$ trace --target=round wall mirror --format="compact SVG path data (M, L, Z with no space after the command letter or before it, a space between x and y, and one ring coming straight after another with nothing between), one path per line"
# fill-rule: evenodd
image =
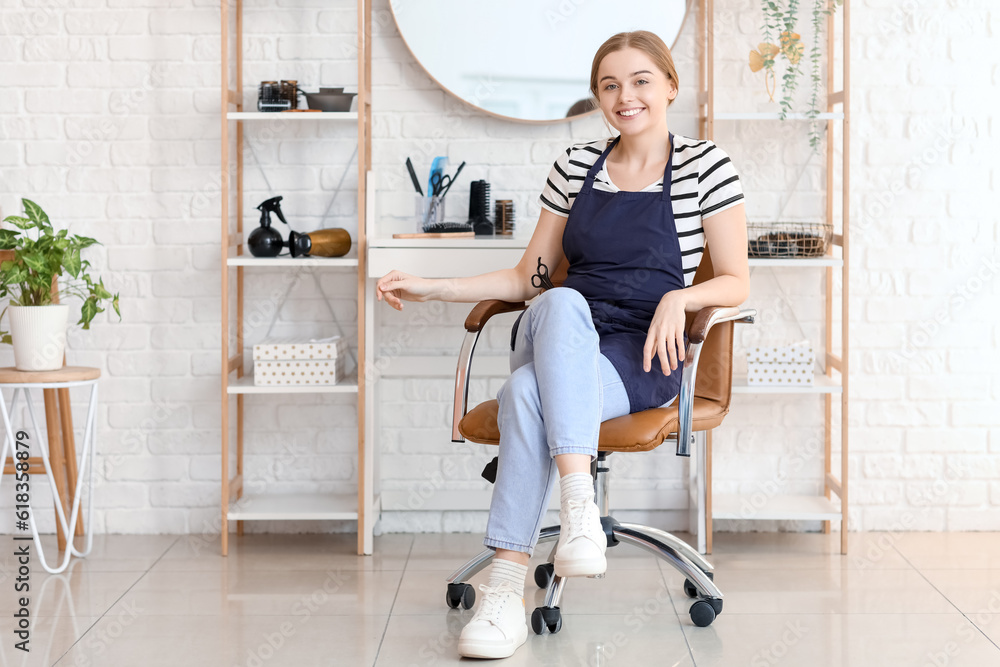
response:
M450 93L477 108L511 120L534 121L554 121L591 111L589 85L592 57L603 42L617 32L642 29L657 33L668 45L674 45L686 15L686 0L634 0L624 3L607 0L422 0L418 3L395 0L389 3L404 42L429 75Z

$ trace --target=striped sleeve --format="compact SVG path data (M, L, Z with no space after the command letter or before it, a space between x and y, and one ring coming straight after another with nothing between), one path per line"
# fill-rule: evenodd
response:
M571 205L568 170L569 172L569 158L571 149L567 148L557 159L551 169L539 198L539 202L542 207L562 217L568 217Z
M710 149L705 151L699 159L698 182L699 205L702 220L739 204L744 198L742 187L738 174L728 155L721 149L713 144Z

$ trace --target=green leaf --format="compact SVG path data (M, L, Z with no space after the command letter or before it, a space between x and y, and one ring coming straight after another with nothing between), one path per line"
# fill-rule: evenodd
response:
M8 333L4 333L0 332L3 335L0 335L0 343L7 344L12 344L12 336Z
M9 223L23 230L33 229L37 226L35 222L26 218L12 215L4 219L4 222Z
M72 238L74 242L78 247L82 249L94 245L102 245L94 239L89 237L77 236L73 236Z
M90 328L90 323L97 314L104 311L98 305L96 297L91 297L84 301L81 308L81 320L77 323L82 325L82 328L86 330Z
M100 299L105 299L112 298L111 293L107 290L103 284L103 279L101 279L99 284L92 286L92 293L96 295Z
M119 306L119 295L116 293L113 298L112 306L119 318L120 322L122 318Z
M0 229L0 249L5 250L15 249L17 246L17 242L19 235L15 230L5 229Z
M42 273L46 271L45 257L40 254L31 253L22 254L22 259L24 263L30 269L38 273Z
M26 282L29 276L27 269L22 264L11 261L4 261L0 266L3 273L4 282L8 284L16 284Z
M79 249L72 249L72 250L64 254L62 264L66 271L74 278L78 278L82 265Z
M51 224L47 215L37 204L30 200L26 199L21 199L26 213L30 219L51 230Z

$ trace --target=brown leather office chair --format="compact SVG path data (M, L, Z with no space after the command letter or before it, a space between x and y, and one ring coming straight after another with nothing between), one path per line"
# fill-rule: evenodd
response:
M610 548L622 541L638 546L669 562L686 577L684 591L696 599L689 611L694 624L707 627L722 610L723 595L713 582L712 565L684 541L664 531L636 524L620 523L609 514L607 474L610 470L608 456L615 452L650 451L666 441L676 442L678 456L690 456L691 443L695 444L693 485L697 487L697 521L704 523L707 496L705 433L721 424L729 409L731 395L733 322L752 323L757 311L734 308L711 307L687 315L688 342L679 397L670 407L652 409L603 421L600 431L597 460L592 464L596 499ZM499 445L501 436L497 424L498 400L488 400L467 411L469 373L475 345L488 320L496 314L525 310L528 304L490 300L477 303L465 321L466 335L460 354L456 376L452 441ZM531 625L536 634L559 631L562 622L559 604L564 580L553 573L553 552L547 564L536 567L534 581L547 590L544 606L534 609ZM472 608L476 594L466 580L484 568L495 554L487 548L449 576L446 600L450 608ZM707 249L694 278L696 284L713 278L714 272ZM560 528L557 524L540 530L539 543L557 540ZM561 285L567 275L564 261L551 280L555 286Z

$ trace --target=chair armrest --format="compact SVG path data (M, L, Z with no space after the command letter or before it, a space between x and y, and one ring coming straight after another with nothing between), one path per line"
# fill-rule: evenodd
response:
M523 302L508 302L500 300L485 300L478 303L469 314L465 322L466 334L459 355L457 363L453 401L452 441L458 443L465 441L458 428L460 422L467 412L469 377L473 355L478 338L487 321L495 315L523 310L529 306Z
M479 332L490 318L495 315L527 309L527 304L523 302L508 302L494 299L481 301L476 305L467 317L465 323L465 327L468 332Z
M737 307L713 307L705 307L697 312L688 333L689 342L698 344L703 343L711 327L718 323L729 321L736 321L748 323L753 323L756 315L756 309L741 310Z
M756 309L741 310L737 307L706 307L697 312L688 335L689 340L682 372L682 381L678 398L679 422L676 455L681 456L690 456L690 447L693 431L693 407L696 384L697 370L701 349L711 327L721 322L732 321L753 323L756 315Z

